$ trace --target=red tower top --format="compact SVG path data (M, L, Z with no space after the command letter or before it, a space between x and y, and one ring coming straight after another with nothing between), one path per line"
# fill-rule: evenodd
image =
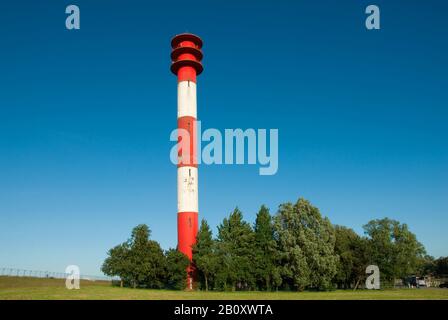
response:
M196 82L196 76L203 72L203 66L201 62L203 55L201 50L203 42L198 36L188 33L184 33L175 36L171 41L172 50L171 55L172 62L171 67L171 71L178 76L178 81L192 81Z

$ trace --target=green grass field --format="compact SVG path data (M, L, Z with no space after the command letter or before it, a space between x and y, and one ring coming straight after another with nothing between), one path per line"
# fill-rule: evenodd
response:
M414 300L437 299L448 300L448 289L429 288L421 289L400 289L372 291L368 290L320 292L194 292L121 288L111 286L109 282L98 281L94 282L88 281L81 281L81 288L77 290L69 290L65 288L65 280L57 279L45 279L22 277L2 277L0 279L0 300L11 299L31 299L46 300L69 299L82 299L143 300L176 300L180 299L217 300L238 300L242 299L255 300L259 299L276 300L348 300L366 300L376 299L383 300L410 299Z

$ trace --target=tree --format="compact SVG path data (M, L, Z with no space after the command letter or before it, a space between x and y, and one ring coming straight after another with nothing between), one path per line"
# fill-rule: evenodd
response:
M336 269L338 258L334 251L335 237L334 230L330 222L327 218L323 218L317 208L311 205L309 201L301 198L295 204L289 203L282 204L274 220L276 237L278 241L281 259L282 275L285 280L289 285L297 290L302 290L306 288L323 289L329 289L332 285L331 281L336 273Z
M179 251L175 249L170 249L165 253L166 259L165 287L172 289L176 289L179 290L184 289L187 282L187 274L186 270L190 263L189 258L185 255Z
M160 288L164 285L162 280L164 275L165 259L163 252L158 242L149 239L151 232L147 225L141 224L133 229L131 239L131 250L130 254L131 272L133 280L133 286L135 287L140 286L152 288Z
M334 280L339 288L347 289L353 287L351 286L357 287L362 278L365 278L365 270L368 264L368 256L366 239L361 237L351 229L343 226L335 226L335 234L336 238L335 245L335 252L339 257L337 273Z
M104 274L112 276L119 276L121 280L120 282L120 286L123 287L125 281L129 281L128 276L130 267L129 264L129 257L130 249L129 244L126 242L116 246L108 251L108 256L102 265L101 270Z
M417 272L415 273L419 276L431 275L435 275L436 273L436 261L433 256L428 255L426 255L420 259L418 265Z
M276 264L278 257L277 244L274 238L274 229L271 216L267 207L262 205L257 215L254 227L255 237L255 250L256 254L255 265L257 280L259 283L259 288L270 290L272 286L277 287L281 284L281 279L279 269Z
M218 255L218 261L219 267L217 271L216 278L218 285L226 290L230 286L232 290L241 289L249 289L254 287L255 281L255 276L253 267L254 255L254 233L249 223L243 221L243 215L237 207L218 227L217 249Z
M435 274L439 276L447 276L448 274L448 257L441 257L435 261Z
M418 242L415 234L409 231L407 225L388 218L384 218L370 221L363 227L369 238L368 242L371 259L371 263L378 265L382 278L389 282L393 282L397 278L404 278L412 274L417 273L420 262L425 254L425 250L422 244Z
M106 259L102 267L102 271L109 276L120 276L121 279L135 288L139 286L142 287L159 288L163 286L163 281L165 266L165 257L159 244L155 241L149 239L151 232L147 225L142 224L135 227L132 232L131 238L110 250Z
M212 233L208 224L205 219L202 219L200 228L196 239L196 243L193 249L193 261L195 265L200 276L204 281L203 286L207 292L209 288L209 281L216 271L218 260L217 262L216 244L212 237Z

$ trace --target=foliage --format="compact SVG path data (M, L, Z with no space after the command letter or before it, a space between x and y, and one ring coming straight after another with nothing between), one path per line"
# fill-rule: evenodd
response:
M126 242L116 246L108 251L108 256L104 262L102 266L101 270L104 274L112 276L118 276L125 282L130 283L131 279L129 277L128 270L130 270L129 260L130 248L129 244L130 243Z
M403 278L416 272L419 266L421 260L425 254L425 250L422 244L418 242L415 234L409 231L407 225L385 217L384 219L372 220L363 227L369 238L368 243L370 258L370 263L378 265L381 271L381 277L387 281L391 282L397 278Z
M274 238L274 228L271 216L267 207L262 205L257 215L254 227L255 237L255 271L258 289L270 291L273 288L278 288L281 284L280 268L278 266L279 253L278 252L277 243Z
M216 283L218 287L226 290L230 289L233 291L237 289L251 289L255 287L255 276L253 267L255 242L254 233L249 223L243 221L243 217L241 212L237 207L227 219L226 217L218 227L217 252L219 267L216 274Z
M180 270L185 264L184 260L176 258L169 250L169 254L166 258L158 242L149 239L151 232L147 225L142 224L135 227L132 231L131 238L125 242L109 250L108 255L102 266L103 273L110 276L119 276L126 286L150 288L156 288L171 287L176 283L178 275L173 278L172 272Z
M267 206L261 206L257 214L253 228L248 222L244 221L242 212L237 208L218 225L218 233L215 239L207 222L202 219L193 250L193 265L197 273L201 290L272 290L285 289L302 291L306 289L317 290L325 290L335 288L356 288L366 277L365 270L368 265L375 264L380 268L382 282L391 282L395 279L407 277L414 274L420 276L430 274L443 276L448 274L448 257L442 257L436 260L425 254L425 249L405 224L387 218L369 221L364 227L366 236L360 236L351 229L341 226L333 226L327 217L322 217L320 210L304 199L300 199L295 203L285 203L280 205L276 214L272 217ZM158 242L150 239L151 232L147 225L142 224L135 227L128 240L110 249L101 269L107 275L120 277L124 286L150 288L185 289L187 276L186 269L190 262L187 257L173 248L164 252Z
M134 228L132 232L132 236L130 240L130 248L129 263L130 265L129 272L132 279L132 284L134 287L141 286L139 287L159 288L163 287L163 282L165 262L163 251L157 241L149 240L150 234L151 233L148 226L142 224Z
M448 274L448 257L441 257L435 261L435 274L439 276L447 276Z
M196 243L193 249L193 261L197 269L201 282L201 287L208 291L209 288L218 267L218 261L216 251L216 243L212 237L212 233L209 226L205 219L201 220L201 225L197 235Z
M435 275L436 273L436 261L433 256L428 255L426 255L420 259L418 265L416 273L417 276L431 275Z
M187 275L186 270L190 262L187 256L175 249L171 249L166 252L166 262L165 285L167 288L180 290L185 288L185 284L187 283Z
M336 238L335 245L335 253L340 257L337 266L337 273L334 279L335 284L341 289L355 288L365 276L365 270L369 260L367 248L367 239L361 237L351 229L343 226L335 226L335 234Z
M275 230L278 241L281 259L282 275L286 283L291 287L300 291L306 288L321 289L328 289L332 287L331 281L336 273L336 267L338 260L338 256L334 253L335 235L334 230L328 218L322 218L318 209L310 204L310 202L304 199L300 199L294 204L290 203L282 204L275 219Z

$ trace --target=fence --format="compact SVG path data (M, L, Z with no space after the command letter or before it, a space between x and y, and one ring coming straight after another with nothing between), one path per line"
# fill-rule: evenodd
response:
M31 270L12 268L0 268L0 276L28 277L41 278L65 279L72 274L66 273L47 271ZM84 275L80 275L80 279L84 280L97 281L106 281L119 280L119 278L115 277L100 276Z

